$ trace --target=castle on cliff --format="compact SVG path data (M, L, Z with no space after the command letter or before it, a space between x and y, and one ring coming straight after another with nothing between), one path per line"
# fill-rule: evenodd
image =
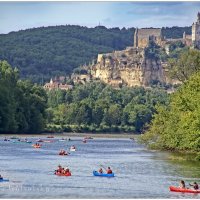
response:
M169 46L175 42L180 41L186 46L191 48L195 48L200 49L200 13L197 14L197 21L192 24L192 35L188 35L184 32L182 38L174 39L168 39L164 38L162 33L162 29L156 28L148 28L136 29L134 35L134 44L132 47L128 47L124 50L120 51L115 51L111 53L102 54L98 54L96 62L94 62L90 65L86 67L89 74L72 74L71 79L74 83L83 83L89 82L93 80L100 80L116 88L125 85L130 87L139 86L148 87L155 83L171 84L172 85L181 83L177 80L174 80L169 78L167 67L167 63L163 62L159 59L147 56L145 52L149 46L151 42L156 44L166 51L167 55L169 52ZM70 88L68 85L64 85L56 83L52 81L44 86L48 90L56 88L60 88L66 90Z
M162 46L162 47L167 45L168 44L178 41L181 41L184 45L199 49L200 49L200 14L198 11L197 17L197 21L192 24L192 35L186 35L185 31L182 38L174 39L168 39L164 38L162 34L162 30L158 28L146 28L138 29L136 28L134 35L134 47L139 47L144 48L148 46L150 41L152 41L156 43L157 45Z

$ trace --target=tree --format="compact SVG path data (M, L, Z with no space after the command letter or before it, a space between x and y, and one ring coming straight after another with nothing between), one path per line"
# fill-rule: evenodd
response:
M188 80L191 75L199 71L200 69L200 51L193 49L191 50L189 50L180 54L178 59L175 58L169 59L169 65L170 74L172 78L175 78L182 82L184 82Z
M200 148L200 131L200 105L199 101L200 95L200 71L190 77L179 89L177 92L172 95L170 103L168 107L161 106L157 107L157 111L152 122L149 130L142 136L142 140L147 144L152 147L170 150L181 151L186 151L199 152Z

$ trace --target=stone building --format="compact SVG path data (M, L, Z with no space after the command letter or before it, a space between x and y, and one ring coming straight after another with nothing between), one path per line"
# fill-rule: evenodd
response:
M77 83L85 84L86 82L90 82L91 80L91 75L89 74L77 74L73 73L71 76L71 80L72 80L74 84Z
M157 28L143 28L141 29L137 29L135 30L134 39L134 47L137 47L144 48L148 46L150 41L154 41L156 44L161 45L161 44L163 40L162 33L161 29Z
M44 89L49 90L57 89L66 90L72 89L74 87L71 85L69 85L58 82L60 81L54 80L54 82L52 78L48 84L47 82L44 86L43 85Z
M197 21L192 24L192 42L194 47L200 49L200 14L198 11L197 17Z

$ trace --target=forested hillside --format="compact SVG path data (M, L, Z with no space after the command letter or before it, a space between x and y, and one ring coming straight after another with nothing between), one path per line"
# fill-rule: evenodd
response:
M68 25L64 26L58 26L35 28L16 32L12 32L8 34L0 34L0 60L6 60L13 66L17 66L20 70L21 77L28 77L28 78L41 83L43 78L47 80L52 76L63 74L70 74L73 70L81 65L89 63L92 59L96 59L98 53L102 53L111 52L115 50L121 50L133 45L133 37L135 28L126 29L112 28L109 29L103 26L99 26L94 28L90 28L72 25ZM173 38L182 37L183 32L190 33L192 27L173 27L171 28L163 28L163 34L168 38Z

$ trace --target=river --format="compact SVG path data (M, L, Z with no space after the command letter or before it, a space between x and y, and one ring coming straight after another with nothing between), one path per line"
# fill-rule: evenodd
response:
M4 137L0 137L0 173L4 178L8 178L10 182L0 182L0 198L183 198L200 198L200 195L169 192L169 185L177 185L179 180L183 179L187 183L195 181L200 182L200 164L195 162L177 161L169 161L167 153L147 150L145 147L138 143L129 139L116 139L96 138L85 143L82 142L81 138L75 138L71 141L66 141L62 142L57 139L52 139L54 143L42 143L42 149L33 149L32 144L24 143L13 143L14 140L8 141L3 141ZM100 177L94 177L91 172L101 166L110 166L115 173L116 177L112 178ZM52 174L59 164L69 167L72 173L72 177L60 177ZM72 145L77 146L77 151L72 153L68 156L57 156L60 149L67 149ZM29 140L35 142L37 138L29 138Z

